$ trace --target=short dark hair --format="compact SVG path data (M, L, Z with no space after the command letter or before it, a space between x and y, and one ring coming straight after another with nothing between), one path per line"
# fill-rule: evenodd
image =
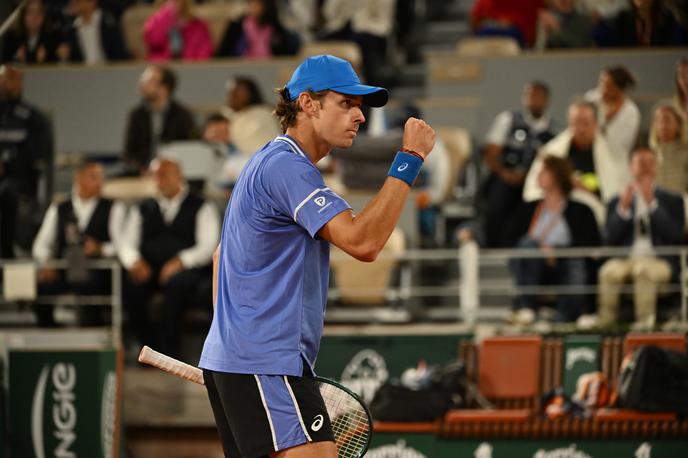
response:
M295 126L298 113L302 110L301 109L297 99L291 102L289 93L285 85L285 87L275 90L278 94L279 99L273 114L278 117L283 133L286 133L287 128ZM328 90L318 92L308 91L311 97L316 100L320 100L330 91Z
M657 155L657 154L655 150L645 142L642 142L634 147L631 151L630 155L629 156L629 162L631 162L636 155L647 152L651 153L656 159Z
M206 127L211 124L220 122L229 123L229 119L221 113L219 112L213 112L208 115L205 120L204 127Z
M550 86L545 82L541 80L532 80L526 84L532 88L537 89L541 91L545 94L545 96L549 98L550 94Z
M552 175L564 195L568 196L572 192L574 185L572 175L573 177L574 169L569 159L548 155L543 160L543 168L548 170Z
M240 85L245 86L249 94L248 106L265 103L258 85L255 80L249 77L243 76L237 76L232 79L236 85Z
M598 109L596 105L592 102L587 100L580 97L575 97L572 101L569 106L569 108L573 107L577 107L581 108L581 107L590 109L592 112L596 120L598 117Z
M636 79L632 73L624 66L620 65L604 68L604 73L606 73L612 80L617 87L624 91L633 88L636 84Z
M172 70L167 67L161 66L156 66L160 73L161 77L161 84L167 88L170 94L174 93L177 85L177 79L176 75Z
M95 159L88 157L81 157L78 161L75 168L75 172L79 173L91 167L96 166L101 166L101 163Z

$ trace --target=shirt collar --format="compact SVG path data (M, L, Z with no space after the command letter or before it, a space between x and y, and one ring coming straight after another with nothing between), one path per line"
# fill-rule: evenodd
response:
M188 194L188 186L185 184L183 184L179 192L173 197L170 200L159 193L156 198L156 199L160 205L172 205L179 204L185 199Z
M71 194L71 201L74 206L84 206L96 203L99 199L98 195L89 199L83 199L79 196L77 187L73 187Z
M91 17L90 23L86 24L81 16L78 16L74 21L74 27L79 28L85 26L95 26L100 24L100 20L102 15L101 11L98 7L94 12Z
M290 148L294 153L299 155L305 158L308 158L306 154L303 151L298 144L295 139L288 135L284 134L276 137L273 141L279 141L288 144Z

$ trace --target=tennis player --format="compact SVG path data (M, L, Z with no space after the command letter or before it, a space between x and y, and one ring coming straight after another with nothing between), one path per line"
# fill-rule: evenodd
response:
M333 149L350 147L364 118L361 109L362 103L376 108L387 104L388 90L361 84L349 61L322 54L304 60L281 91L276 111L284 132L254 154L241 172L226 212L216 264L215 314L199 360L226 457L337 458L331 425L314 377L314 366L322 335L328 286L330 242L360 261L374 261L397 223L409 191L434 143L435 133L425 122L410 117L405 126L402 147L394 160L382 189L361 213L355 216L347 202L326 186L315 164Z

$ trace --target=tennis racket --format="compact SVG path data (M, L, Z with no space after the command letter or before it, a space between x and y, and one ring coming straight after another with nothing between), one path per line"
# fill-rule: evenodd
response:
M368 410L358 395L335 381L320 377L315 377L331 421L339 458L360 458L364 456L370 444L372 437L372 418ZM204 384L203 373L201 369L182 362L144 346L141 350L138 361L150 365L177 376L202 385Z

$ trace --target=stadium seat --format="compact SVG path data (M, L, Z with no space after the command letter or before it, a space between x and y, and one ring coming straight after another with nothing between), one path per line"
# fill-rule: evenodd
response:
M349 60L357 71L360 71L362 64L362 57L360 49L357 44L351 41L315 41L308 43L304 43L299 54L299 60L303 59L310 56L322 54L330 54L343 59Z
M685 334L677 333L630 333L626 336L624 348L624 356L634 351L641 346L652 345L667 349L674 350L680 352L686 352L686 338Z
M143 27L146 20L155 10L155 6L147 4L137 4L126 9L122 16L122 28L124 41L127 48L133 59L142 60L146 58L146 49L143 37Z
M437 127L436 131L439 137L444 143L450 158L450 179L447 187L444 191L444 201L449 200L453 195L454 188L457 182L457 178L466 161L470 158L472 148L470 134L466 129L453 127Z
M514 56L519 55L521 51L518 43L515 39L507 37L472 37L466 38L459 41L456 46L456 53L460 56L470 57L491 56Z

